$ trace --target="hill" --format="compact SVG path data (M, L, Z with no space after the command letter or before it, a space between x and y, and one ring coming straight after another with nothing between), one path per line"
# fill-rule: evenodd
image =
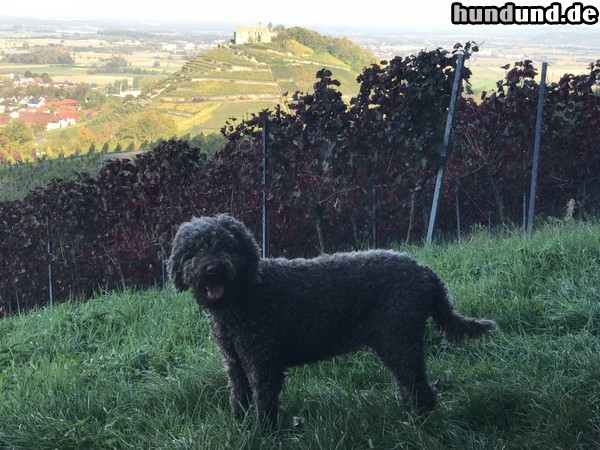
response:
M286 93L292 94L296 91L306 92L312 90L316 72L324 67L332 71L333 77L340 81L342 93L348 98L358 93L357 75L363 67L375 61L373 56L347 39L324 37L313 31L297 27L282 31L281 35L271 43L239 45L225 44L204 53L187 63L177 72L159 82L141 96L130 100L117 108L106 112L86 125L93 129L132 113L150 111L175 118L180 136L187 133L194 134L218 131L230 117L242 118L250 113L273 107L278 103L285 104Z
M444 344L434 332L427 337L429 374L442 391L438 408L424 419L398 403L393 381L372 352L359 352L329 361L290 370L285 391L282 430L275 433L260 432L252 414L239 423L230 416L223 363L208 335L206 317L200 314L191 295L176 295L170 290L106 295L88 302L71 302L0 320L0 448L165 448L182 449L205 448L453 448L597 448L600 441L600 345L600 311L599 292L600 230L598 225L572 225L546 229L527 238L520 234L494 239L484 233L468 241L441 248L432 246L409 249L419 261L429 264L446 280L460 310L467 314L496 319L501 330L492 336L456 347ZM296 414L305 418L303 427L288 428Z

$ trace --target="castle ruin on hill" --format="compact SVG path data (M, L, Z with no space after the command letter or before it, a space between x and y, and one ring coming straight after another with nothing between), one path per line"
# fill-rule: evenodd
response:
M266 43L270 43L277 34L272 28L262 26L260 21L257 26L249 27L238 27L234 33L233 44L239 44Z

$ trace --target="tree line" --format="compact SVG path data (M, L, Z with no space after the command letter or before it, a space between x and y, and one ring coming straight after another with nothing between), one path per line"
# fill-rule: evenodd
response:
M32 64L73 64L74 62L70 54L69 50L61 46L54 46L36 46L23 53L6 55L2 58L2 62L9 63L34 65Z

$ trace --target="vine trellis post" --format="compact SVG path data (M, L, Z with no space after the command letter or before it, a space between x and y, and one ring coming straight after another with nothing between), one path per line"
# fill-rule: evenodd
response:
M542 65L541 79L539 89L536 123L533 160L531 181L529 203L529 207L527 225L527 234L531 234L533 227L535 203L539 161L539 154L541 142L541 132L543 113L544 97L546 84L547 62L543 62Z
M464 54L460 53L457 57L457 61L453 86L445 129L441 154L442 160L437 173L435 189L432 204L426 241L431 244L438 214L442 185L447 161L450 155L450 140L453 122L457 99L460 91L460 86L463 64L464 66Z
M46 216L47 242L48 266L48 275L49 297L49 301L51 308L54 304L53 274L52 271L52 249L51 230L49 216Z
M269 119L265 116L263 120L262 137L262 256L265 258L269 256L269 234L268 219L267 196L267 150L268 128Z

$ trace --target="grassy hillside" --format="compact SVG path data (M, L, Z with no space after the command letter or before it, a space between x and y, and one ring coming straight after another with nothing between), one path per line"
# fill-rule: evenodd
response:
M367 64L369 54L348 40L338 39L343 45L325 47L326 38L315 40L319 35L311 31L311 40L304 39L306 43L319 48L312 48L290 37L282 38L271 44L239 45L224 45L204 53L184 65L181 70L156 84L153 89L137 99L129 102L113 111L106 112L88 125L94 131L111 121L117 121L127 114L144 110L167 114L177 119L180 134L218 131L230 117L240 118L250 113L273 107L281 102L286 93L292 94L297 90L305 92L312 90L316 72L326 66L341 83L341 91L348 99L358 92L357 76L360 70L357 66L362 60ZM355 53L364 59L356 59Z
M446 345L434 332L427 336L429 375L441 385L440 405L429 417L420 419L398 403L391 378L371 352L359 352L319 364L290 370L284 397L283 423L287 427L271 434L259 430L253 417L236 424L229 411L225 376L217 350L209 338L207 325L189 294L175 295L171 290L107 295L85 303L72 303L0 320L0 448L72 449L91 448L268 448L452 448L469 449L492 448L598 448L600 441L600 226L570 224L544 229L529 239L518 234L492 239L484 234L456 245L408 249L415 257L436 269L447 282L459 309L468 314L495 319L502 330L487 338L457 347ZM306 422L302 428L288 428L293 416L303 416Z

